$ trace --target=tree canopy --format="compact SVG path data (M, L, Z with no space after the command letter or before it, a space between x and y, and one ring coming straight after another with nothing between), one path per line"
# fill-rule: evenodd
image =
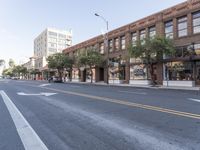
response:
M67 70L72 70L73 60L74 59L68 56L63 53L57 53L55 54L54 54L48 57L47 60L48 64L48 68L55 69L57 69L59 74L60 79L62 75L62 73L66 67Z
M173 55L175 52L175 48L173 43L172 40L164 37L159 37L157 36L153 38L146 38L142 41L136 41L136 45L130 45L129 48L128 47L130 57L138 58L141 59L144 64L148 64L147 65L150 70L150 75L151 80L155 80L153 78L153 65L154 63L158 63L161 61L162 61L164 55Z
M15 65L15 63L13 59L9 59L9 62L8 63L10 68L13 68Z
M79 66L84 66L82 67L88 68L90 69L91 77L91 82L92 84L93 76L92 68L98 66L102 64L103 60L102 55L98 52L94 50L96 49L89 49L85 52L87 53L84 53L78 57L78 62Z

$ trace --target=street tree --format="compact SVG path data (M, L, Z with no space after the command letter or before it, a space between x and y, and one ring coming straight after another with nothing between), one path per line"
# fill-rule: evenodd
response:
M102 64L103 60L102 55L98 52L94 50L96 49L89 49L85 51L87 52L82 54L81 54L78 59L78 62L79 66L84 66L85 68L89 68L89 69L91 76L91 84L93 81L93 73L92 68L98 66Z
M70 71L72 70L73 60L72 58L68 56L63 53L58 53L54 54L50 56L47 58L48 66L49 69L57 69L60 80L62 77L62 75L65 68L66 70Z
M141 59L142 62L146 65L147 65L147 69L148 69L150 74L150 78L153 83L155 83L154 74L154 72L153 65L159 63L163 61L163 56L166 55L174 55L175 51L175 48L173 43L172 40L164 37L155 36L157 37L151 38L145 38L144 40L140 41L136 41L136 45L130 45L128 49L129 53L129 56L132 57Z
M28 72L27 68L23 66L21 66L20 71L21 75L22 73L22 78L25 78L27 76Z
M5 64L5 60L1 59L0 60L0 66L3 66Z
M10 68L13 68L15 65L15 63L13 59L9 59L9 62L8 63Z
M2 76L7 76L11 77L14 76L13 73L12 69L10 68L6 69L4 69L2 73L4 75Z
M18 65L16 67L15 65L12 69L12 73L13 71L14 76L20 77L21 69L22 71L22 66Z

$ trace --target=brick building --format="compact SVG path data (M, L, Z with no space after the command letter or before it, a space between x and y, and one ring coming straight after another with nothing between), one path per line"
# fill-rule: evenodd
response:
M148 77L148 72L145 65L138 59L131 58L130 60L125 59L128 53L127 48L130 44L135 44L136 40L141 40L146 37L156 36L154 35L164 36L173 39L177 50L174 57L166 57L162 63L158 63L153 66L157 84L176 86L194 86L200 84L200 0L189 0L187 1L144 18L111 31L108 34L108 52L106 52L104 41L104 37L101 35L88 40L68 48L63 51L65 53L69 55L77 55L79 50L80 52L92 47L98 50L105 58L109 57L109 61L114 65L109 65L109 82L119 84L123 83L136 84L150 84L150 81ZM88 78L87 73L87 69L74 68L72 72L72 79L75 81L87 81ZM103 66L94 68L95 80L97 82L102 81L106 81L107 77L107 67ZM188 50L192 48L195 54L191 57Z

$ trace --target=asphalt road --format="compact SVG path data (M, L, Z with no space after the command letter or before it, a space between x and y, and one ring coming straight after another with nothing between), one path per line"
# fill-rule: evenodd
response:
M0 150L33 150L37 149L62 150L151 150L200 150L200 93L193 91L170 90L135 88L90 85L54 83L48 84L47 82L14 80L0 80Z

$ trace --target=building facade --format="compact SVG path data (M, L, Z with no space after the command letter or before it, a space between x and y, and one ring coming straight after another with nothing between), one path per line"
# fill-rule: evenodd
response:
M72 44L72 32L70 31L54 29L55 28L46 28L34 41L34 49L35 65L35 69L39 70L38 78L43 79L44 77L43 72L48 69L47 67L47 63L46 58L51 55L53 54L62 52L63 49L67 49L66 48L71 46Z
M104 66L94 68L95 78L96 82L109 80L109 82L118 84L122 83L137 84L141 84L145 85L150 84L149 75L146 65L142 63L140 59L131 58L127 60L128 51L127 49L130 44L135 45L137 40L141 40L147 37L152 37L156 35L171 38L174 42L176 48L176 52L175 56L167 57L165 55L162 63L157 63L153 66L155 79L157 84L169 86L191 86L200 85L200 0L187 0L187 1L144 18L116 29L108 33L108 48L105 47L104 41L104 37L101 35L65 49L63 52L69 55L77 55L79 50L80 52L92 47L96 49L107 59L113 64L108 67ZM87 69L74 68L72 74L72 78L76 81L87 81ZM191 57L190 51L192 48L193 54Z

